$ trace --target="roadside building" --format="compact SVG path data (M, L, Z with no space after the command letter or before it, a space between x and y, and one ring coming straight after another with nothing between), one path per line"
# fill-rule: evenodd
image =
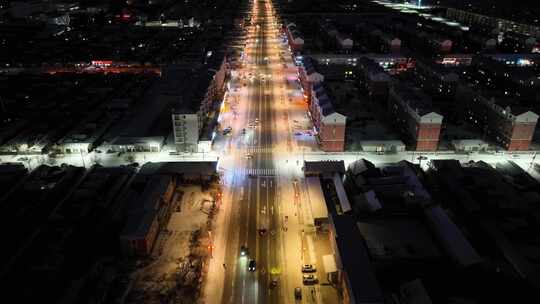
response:
M301 83L304 93L304 97L310 105L312 101L312 89L313 85L324 81L324 76L315 70L315 64L314 60L310 57L305 56L307 57L303 57L302 63L299 68L299 79Z
M295 24L291 22L285 25L285 30L291 50L294 52L298 52L302 50L304 45L304 40L302 35Z
M109 145L110 150L114 152L160 152L164 144L165 140L165 136L136 137L119 136L112 141Z
M344 151L346 119L346 116L336 112L333 105L325 91L323 85L319 83L314 85L311 93L312 99L310 106L310 111L318 142L322 150L332 152Z
M226 73L226 66L225 59L221 60L215 59L219 64L219 70L209 69L205 66L198 68L183 68L178 66L172 67L167 71L170 85L167 95L175 97L176 102L173 103L171 114L174 142L178 151L198 151L200 138L204 138L209 125L213 125L213 121L217 119L217 107L223 95L224 85L224 80Z
M412 149L419 151L437 151L443 117L435 111L430 98L418 90L401 83L397 83L389 89L389 112L393 119L395 126L404 134Z
M153 248L156 239L160 230L166 226L174 209L171 205L171 200L173 196L175 188L175 183L171 175L157 175L144 180L144 191L132 201L126 224L120 235L120 241L123 252L127 255L139 255L144 256L150 254Z
M94 112L88 116L85 120L81 122L56 144L53 149L65 154L76 153L88 153L96 147L104 134L110 127L116 119L115 117L101 112Z

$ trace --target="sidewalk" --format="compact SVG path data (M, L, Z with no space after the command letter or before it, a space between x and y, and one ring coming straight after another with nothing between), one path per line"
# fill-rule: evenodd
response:
M230 215L232 203L232 183L234 182L232 176L223 176L224 188L222 203L212 226L213 236L213 242L214 248L221 248L218 250L212 250L213 257L209 259L208 263L207 272L203 279L204 285L202 289L202 293L200 303L206 303L210 304L217 303L221 303L222 294L223 290L225 273L222 268L225 260L226 246L226 242L228 231L230 224ZM227 170L225 174L234 174L235 171Z

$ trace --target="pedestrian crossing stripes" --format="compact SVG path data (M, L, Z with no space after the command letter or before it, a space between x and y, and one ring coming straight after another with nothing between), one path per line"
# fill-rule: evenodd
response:
M239 170L241 174L251 176L274 176L276 175L276 171L275 169L261 168L240 168L237 170Z
M273 152L273 148L269 147L247 147L246 149L246 153L252 153L250 154L261 153L271 153Z

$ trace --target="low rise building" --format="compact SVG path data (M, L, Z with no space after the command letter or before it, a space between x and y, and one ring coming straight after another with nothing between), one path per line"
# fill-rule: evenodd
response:
M53 149L65 154L76 153L88 153L94 149L99 143L102 137L109 128L112 125L116 118L105 113L99 112L95 112L87 117L86 119L79 124L65 136L53 147Z
M164 144L165 140L164 136L135 137L124 136L119 136L112 141L109 145L109 149L115 152L160 152Z
M359 63L359 67L361 71L361 75L360 80L361 86L367 90L368 94L372 99L377 100L387 101L390 82L390 77L384 70L381 65L370 59L366 57L361 57Z
M317 137L318 142L322 150L332 152L344 151L345 138L346 116L336 112L332 104L321 83L318 84L314 85L311 92L312 100L310 104L310 111Z
M483 131L485 137L489 138L505 149L511 151L528 150L531 143L539 116L528 108L515 103L515 100L502 97L491 97L485 96L480 92L468 87L460 87L460 90L467 92L462 94L465 110L465 119L472 125Z
M397 83L390 88L388 105L390 114L393 118L396 126L405 136L412 149L419 151L437 151L443 117L435 111L430 98L417 89L414 89L402 83Z
M301 33L297 28L296 24L292 23L289 23L285 25L285 30L291 50L294 52L298 52L302 50L304 45L304 41L303 36Z
M133 199L130 209L126 225L120 235L120 241L123 252L127 255L136 255L145 256L150 254L152 250L160 229L165 228L174 209L171 205L171 200L175 190L175 183L171 175L156 175L142 181L144 184L144 189L142 193Z

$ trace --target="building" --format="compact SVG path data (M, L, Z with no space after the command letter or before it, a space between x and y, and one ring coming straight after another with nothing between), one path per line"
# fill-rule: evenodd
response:
M361 86L367 90L368 94L372 99L386 101L388 97L388 93L389 89L390 79L389 75L385 72L381 65L370 59L366 57L361 57L359 63L359 67L361 71L361 75L360 80Z
M306 99L309 105L312 99L311 93L313 85L324 81L324 76L315 70L315 64L314 60L310 57L305 56L307 57L303 57L302 62L298 69L299 71L299 79L301 83L304 93Z
M352 50L354 43L353 39L352 39L351 35L346 34L341 32L333 25L326 21L319 23L319 28L321 32L326 38L326 40L329 46L337 47L338 50L346 52Z
M485 271L495 286L509 286L496 292L497 298L504 301L517 297L523 302L532 293L536 294L540 284L540 277L536 260L531 257L537 256L538 244L532 241L537 220L528 220L532 214L537 214L540 198L538 182L518 166L509 162L498 163L493 167L483 162L476 162L463 165L457 160L430 160L428 175L432 181L435 193L440 199L443 206L461 219L462 230L467 231L478 253L486 260Z
M315 129L318 142L323 151L334 152L344 151L345 139L346 116L336 112L324 88L321 83L313 85L311 94L312 100L309 107L311 116Z
M501 97L488 97L483 95L479 92L467 87L459 89L467 92L462 95L466 113L464 118L472 125L483 131L484 136L492 140L505 149L511 151L528 150L534 133L539 116L528 108L515 104L515 100Z
M492 17L464 10L453 8L448 8L446 11L446 16L451 19L456 20L465 24L483 27L491 29L496 29L501 32L514 32L526 35L538 35L540 32L540 27L529 24L524 24L513 21L495 17Z
M124 136L119 136L112 141L109 145L109 149L114 152L160 152L164 144L165 140L164 136L135 137Z
M416 87L417 86L427 93L442 111L447 119L458 120L461 118L462 111L456 105L456 93L459 81L460 80L458 75L462 72L464 68L450 65L438 64L427 59L425 60L417 60L415 68L413 72Z
M120 235L120 241L123 252L127 255L136 255L145 256L150 254L153 248L156 239L160 230L167 225L171 214L174 209L171 205L171 200L175 190L175 183L171 175L156 175L148 178L148 180L141 181L144 185L144 191L133 200L129 213L126 224Z
M345 170L343 162L331 161L323 161L319 162L305 162L305 175L310 179L310 187L320 186L323 193L327 211L328 222L327 227L328 233L322 235L328 235L332 249L333 254L325 258L324 268L332 283L338 286L342 292L342 303L383 303L383 296L378 282L374 274L365 241L357 229L355 220L351 214L351 207L343 186L342 175ZM315 188L309 190L315 192Z
M291 22L291 23L286 24L284 30L287 36L288 41L290 47L293 52L298 52L302 50L304 45L304 41L303 37L301 33L297 28L296 24L295 24Z
M217 119L218 107L224 92L224 81L227 69L224 56L217 57L213 66L217 66L217 70L212 68L208 69L206 65L196 69L192 68L172 67L167 70L165 77L169 77L169 89L166 94L176 99L171 112L174 142L178 151L199 151L199 138L206 138L207 130L212 127Z
M83 121L79 124L58 142L52 149L62 153L68 154L73 153L88 153L94 149L99 143L102 137L114 122L116 118L107 114L99 112L92 113Z
M422 151L437 151L443 117L435 111L430 98L418 90L401 83L397 83L389 89L389 102L388 100L389 113L392 117L395 125L405 135L406 139L413 150Z
M359 60L363 57L367 57L380 65L389 75L395 75L415 67L415 59L410 56L398 54L385 54L370 53L361 55L355 54L310 54L311 58L318 62L320 67L338 65L343 70L347 65L349 70L353 70L353 67L357 66ZM322 73L327 77L329 76L325 73Z

